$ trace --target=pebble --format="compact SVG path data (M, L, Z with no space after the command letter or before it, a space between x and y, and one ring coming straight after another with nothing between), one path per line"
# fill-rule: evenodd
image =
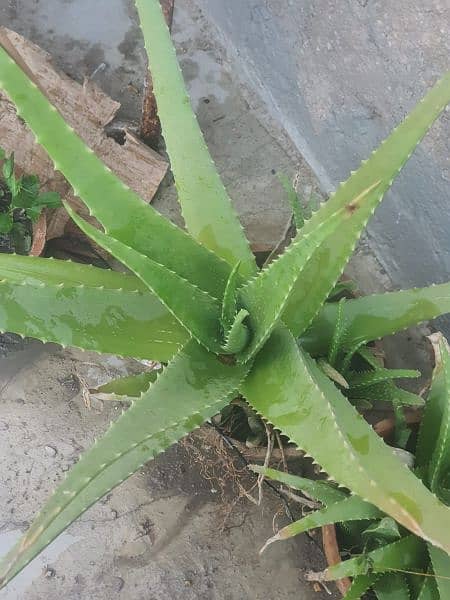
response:
M45 451L48 456L52 457L56 456L57 452L56 448L52 447L53 446L46 445L45 447Z

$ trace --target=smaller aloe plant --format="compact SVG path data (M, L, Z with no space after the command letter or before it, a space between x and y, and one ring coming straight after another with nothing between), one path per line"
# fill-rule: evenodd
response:
M342 550L353 555L348 559L317 574L310 574L310 578L329 581L349 577L353 578L352 585L345 596L345 600L358 600L371 588L379 600L445 600L450 597L450 558L446 553L411 533L373 505L327 481L314 481L263 467L251 466L255 472L299 490L322 504L322 508L283 528L267 542L263 549L275 541L287 539L314 528L336 523L339 528ZM436 360L432 382L417 440L415 455L402 451L400 455L405 462L442 501L450 506L450 353L447 343L441 334L435 334L433 338Z
M253 410L305 452L311 454L333 480L353 491L414 533L450 553L450 509L421 482L378 437L314 358L336 361L354 380L353 388L389 384L389 375L373 366L366 375L353 374L355 353L370 341L450 311L450 284L348 301L338 306L326 303L367 222L418 143L450 101L450 73L445 75L361 167L302 225L285 252L260 270L207 148L189 101L170 37L158 0L136 0L149 60L160 119L187 231L177 228L122 183L83 142L4 49L0 47L0 84L40 143L104 230L94 228L67 207L77 226L128 268L128 275L56 260L0 255L0 329L94 351L168 363L149 388L142 380L122 382L122 394L130 385L129 406L105 434L77 461L20 540L0 562L0 587L5 585L57 536L95 502L161 452L220 411L239 393Z
M410 431L405 422L404 407L419 407L423 405L423 398L400 387L394 382L398 379L408 379L420 377L420 371L408 369L384 369L382 358L377 355L377 349L368 344L347 351L344 345L345 337L345 323L343 317L344 302L356 291L356 284L349 280L337 283L326 302L338 302L335 328L327 351L324 356L316 356L317 362L324 374L335 383L340 390L361 413L373 408L374 403L386 402L392 405L396 419L394 438L397 446L404 448L408 442ZM237 398L222 410L216 422L227 434L250 446L264 445L268 439L263 419L241 398ZM298 219L295 220L298 229ZM101 388L101 392L107 391Z

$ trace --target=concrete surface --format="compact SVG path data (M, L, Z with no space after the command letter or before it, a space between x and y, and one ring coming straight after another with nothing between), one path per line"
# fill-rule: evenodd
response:
M285 599L318 600L330 596L316 593L302 578L304 568L321 568L323 558L316 544L304 536L290 543L275 545L260 558L257 551L272 532L272 519L281 507L279 499L266 491L262 509L243 499L238 502L239 491L233 481L223 484L231 456L213 454L214 442L194 436L144 468L87 512L5 589L0 592L0 600L103 600L107 598L121 598L129 600L158 600L167 599L202 600ZM35 343L0 360L0 386L2 406L0 418L0 552L4 552L22 533L40 505L69 468L117 414L120 405L93 400L90 411L83 402L78 376L92 386L137 367L113 358L105 359L75 351L64 353L55 346ZM241 482L249 490L255 480L245 475ZM287 520L282 511L275 521L282 524Z
M324 190L329 191L346 178L417 102L425 92L450 66L450 5L448 0L398 0L331 0L327 2L320 0L253 0L246 2L239 0L196 0L198 4L215 23L238 73L264 101L276 120L285 130L316 173ZM397 288L450 280L450 245L448 233L450 226L449 194L450 170L450 115L447 111L413 157L369 227L368 242Z
M243 499L235 503L240 489L230 486L221 494L220 479L205 471L205 442L195 437L142 470L88 512L36 560L11 586L0 592L0 600L59 600L101 600L112 597L133 600L187 599L224 600L299 598L303 600L329 598L328 594L315 592L302 578L302 570L324 566L317 544L303 537L288 544L274 545L260 558L257 551L272 531L272 519L281 507L278 498L267 493L262 509ZM77 375L92 384L107 376L112 377L133 366L110 357L106 359L38 344L27 346L8 336L0 336L0 379L0 552L4 552L22 533L54 485L115 416L118 406L94 402L90 411L83 404ZM232 76L221 47L215 42L208 25L192 1L179 1L173 29L182 65L203 130L256 248L270 247L281 235L290 213L274 171L300 172L303 192L318 190L314 175L292 145L272 123L258 97L245 93ZM143 54L130 1L119 0L9 0L0 5L0 23L22 33L52 53L60 67L79 80L94 73L97 84L123 103L120 119L136 124L138 120L144 71ZM179 222L173 187L168 179L155 203L163 212ZM222 466L223 457L208 463ZM282 513L277 518L280 525L286 522Z

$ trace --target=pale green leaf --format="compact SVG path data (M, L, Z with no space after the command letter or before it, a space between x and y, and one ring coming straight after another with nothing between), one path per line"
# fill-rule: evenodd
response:
M107 233L127 244L132 244L135 249L177 273L211 294L222 297L230 270L230 266L203 246L199 244L185 232L161 216L154 208L143 201L116 176L84 143L39 90L0 45L0 86L15 105L19 116L23 118L35 135L38 143L45 149L54 163L55 169L63 173L77 195L85 202L91 214L99 220ZM189 166L193 163L189 155Z
M311 512L307 516L284 527L266 542L264 548L276 541L285 540L315 528L331 524L365 520L378 519L382 517L383 513L373 505L360 499L358 496L351 496L319 510Z
M404 122L400 124L370 157L350 177L304 226L301 231L306 235L312 231L325 218L352 201L375 181L381 181L380 186L373 190L355 219L349 220L331 235L317 249L298 281L283 315L283 320L295 336L302 335L317 313L338 279L368 220L397 175L431 125L450 101L450 72L448 72L426 95L411 112Z
M201 243L233 266L239 261L241 262L241 274L248 277L256 272L255 260L230 200L211 158L189 100L168 29L158 0L136 0L140 21L148 56L154 94L157 101L158 110L167 151L169 155L184 219L188 230Z
M138 374L121 377L110 381L94 389L89 389L89 393L96 395L109 396L113 399L121 399L121 397L126 397L130 400L131 398L140 397L142 393L146 392L149 388L151 384L155 382L160 371L155 369L154 370Z
M0 562L0 588L4 585L22 569L73 521L100 498L132 474L146 462L154 457L192 430L217 413L228 401L247 373L248 367L232 367L224 365L192 340L163 372L151 388L132 404L91 449L85 452L45 505L25 535L18 543Z
M323 579L328 580L334 580L349 576L353 577L370 573L385 573L398 570L413 570L420 572L426 547L425 543L419 537L412 535L408 535L400 540L359 556L347 560L330 567L322 574Z
M300 448L304 450L316 460L331 478L374 505L415 533L443 548L450 550L450 541L446 532L450 525L450 510L438 500L378 436L309 357L300 350L286 329L279 326L256 358L254 367L243 386L242 391L252 407Z
M428 551L430 556L437 587L438 588L441 600L450 598L450 558L448 554L440 549L428 544Z
M346 325L345 345L348 348L361 342L367 342L378 339L434 318L450 311L450 282L425 288L416 288L409 290L371 295L346 301L343 308L343 315ZM335 303L329 303L324 305L308 330L302 336L301 341L304 348L313 355L324 355L327 351L336 325L338 314L338 309Z
M378 578L380 576L377 574L371 574L369 575L360 575L354 578L352 582L351 586L342 600L360 600L367 591L371 588Z
M336 229L340 228L345 221L354 219L363 206L368 195L378 186L378 181L373 183L357 197L353 199L352 203L334 213L306 235L299 233L282 255L272 262L255 277L237 291L240 305L248 310L249 314L248 321L252 336L250 342L238 358L244 362L253 356L262 346L279 320L291 293L313 253Z
M189 338L187 332L138 278L124 274L70 262L49 259L0 254L0 331L10 331L20 335L103 353L165 361L173 357Z
M397 573L389 573L381 577L373 586L376 596L378 600L411 600L410 590L407 582L403 574Z
M275 480L305 493L314 500L318 501L327 506L340 502L348 497L348 493L338 488L332 483L325 481L318 481L294 475L259 465L251 465L248 467L255 472L263 475L269 479Z
M69 205L65 204L66 209L79 228L89 237L119 260L139 277L186 329L196 339L212 352L221 353L222 349L222 334L220 330L220 323L221 307L219 301L164 266L154 261L118 240L103 233L85 221L72 210Z

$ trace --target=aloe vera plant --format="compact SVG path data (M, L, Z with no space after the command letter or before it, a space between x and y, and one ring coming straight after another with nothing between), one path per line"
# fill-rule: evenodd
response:
M342 548L351 548L354 556L311 577L323 580L334 580L351 576L353 580L344 600L358 600L371 588L379 600L391 599L396 600L444 600L450 596L450 555L412 534L372 504L326 481L314 481L263 467L253 466L253 471L302 491L322 504L322 508L283 528L265 544L265 548L275 541L286 539L317 527L336 523L340 527ZM450 435L450 354L448 345L441 334L435 334L434 346L436 358L431 386L419 432L414 455L408 456L409 465L428 487L446 504L450 505L449 455Z
M101 232L70 212L79 227L126 266L132 274L122 274L55 260L0 255L0 329L89 350L156 360L168 364L155 381L136 398L140 383L130 382L130 407L77 463L39 513L27 533L0 563L0 582L3 586L80 514L145 463L223 408L238 390L252 408L313 457L331 477L390 515L405 527L444 550L450 551L446 530L450 525L450 510L413 475L377 436L297 340L324 318L321 308L339 277L369 217L416 146L450 100L450 74L442 78L382 145L301 228L285 252L260 271L211 159L188 100L170 36L157 0L136 0L149 60L162 128L188 232L170 223L133 193L86 146L5 50L0 48L0 84L49 156L103 227ZM449 283L438 297L418 307L388 315L367 329L363 319L343 337L348 365L361 340L368 341L448 310ZM373 307L356 306L369 318Z

